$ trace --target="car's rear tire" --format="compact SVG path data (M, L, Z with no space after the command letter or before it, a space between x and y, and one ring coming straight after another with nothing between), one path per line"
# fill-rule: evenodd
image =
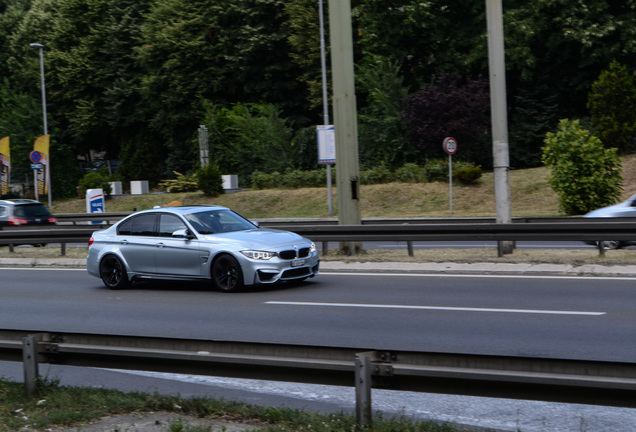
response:
M100 264L100 276L104 284L107 288L115 290L124 289L130 286L130 282L128 279L127 273L124 265L120 259L114 255L107 255L102 260Z
M228 254L223 254L215 259L212 268L212 278L217 289L226 292L232 292L240 290L244 286L244 282L241 268L239 263L235 258Z

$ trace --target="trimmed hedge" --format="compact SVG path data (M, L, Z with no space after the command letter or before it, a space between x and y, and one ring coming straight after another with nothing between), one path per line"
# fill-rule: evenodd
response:
M383 165L368 169L361 169L360 174L360 182L364 185L391 183L389 182L420 183L438 181L447 183L449 174L448 161L439 159L430 161L423 168L413 163L408 163L393 171ZM307 187L324 187L326 183L326 169L322 168L317 170L306 171L300 170L288 170L284 173L277 172L269 173L258 171L253 172L250 178L251 187L257 189L266 189L287 188L291 189ZM453 179L463 184L477 184L482 175L482 168L467 162L454 162L453 167ZM336 170L332 170L332 182L335 182Z

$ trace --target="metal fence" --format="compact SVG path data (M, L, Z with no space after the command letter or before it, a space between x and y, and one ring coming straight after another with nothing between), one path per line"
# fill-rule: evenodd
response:
M260 226L277 228L295 232L317 242L323 242L323 247L330 242L388 242L403 241L409 244L415 241L518 241L526 240L543 241L595 241L599 242L611 240L636 241L636 218L561 218L539 219L518 219L506 224L497 223L492 219L383 219L363 220L362 225L337 225L336 221L304 220L299 221L285 220L260 220ZM101 229L103 225L88 224L97 219L105 224L119 220L130 213L102 213L100 214L80 214L56 215L61 224L50 228L4 227L0 232L0 245L65 243L87 243L93 231ZM599 247L601 254L605 248Z
M356 416L360 423L370 423L372 418L371 389L377 388L423 392L614 406L636 408L636 364L616 362L425 352L392 351L373 348L349 348L185 339L11 330L0 330L0 360L24 362L26 391L35 391L38 374L38 364L43 362L75 366L140 370L345 386L356 387Z

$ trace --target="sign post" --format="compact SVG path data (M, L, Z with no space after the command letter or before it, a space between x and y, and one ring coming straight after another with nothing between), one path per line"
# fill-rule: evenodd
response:
M326 164L327 168L328 207L329 211L329 216L333 216L332 180L331 177L331 167L336 161L335 138L335 131L333 125L317 125L318 145L318 160L319 164Z
M88 189L86 192L86 205L87 213L105 213L105 207L103 189L99 189ZM93 221L92 224L99 224L103 223L103 221Z
M450 199L450 214L453 215L453 194L452 187L453 183L452 166L452 156L457 150L457 142L454 138L450 137L446 137L443 141L443 145L444 151L448 154L449 162L449 177Z
M29 155L31 163L31 168L34 174L34 187L35 197L39 202L39 195L44 194L45 182L45 177L43 172L45 168L44 165L45 160L44 156L40 151L34 150Z

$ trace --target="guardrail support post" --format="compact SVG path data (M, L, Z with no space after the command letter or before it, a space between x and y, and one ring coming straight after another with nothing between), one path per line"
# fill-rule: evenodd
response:
M371 424L372 420L371 389L372 384L371 367L371 359L369 353L361 353L356 355L355 360L355 377L356 399L356 421L359 426Z
M407 241L408 256L413 257L414 255L413 242L411 241Z
M36 390L37 380L39 376L38 357L38 342L36 336L30 336L22 338L23 346L23 361L24 373L25 391L27 395L33 394Z
M598 243L599 254L601 257L605 256L605 241L598 241L597 245Z

